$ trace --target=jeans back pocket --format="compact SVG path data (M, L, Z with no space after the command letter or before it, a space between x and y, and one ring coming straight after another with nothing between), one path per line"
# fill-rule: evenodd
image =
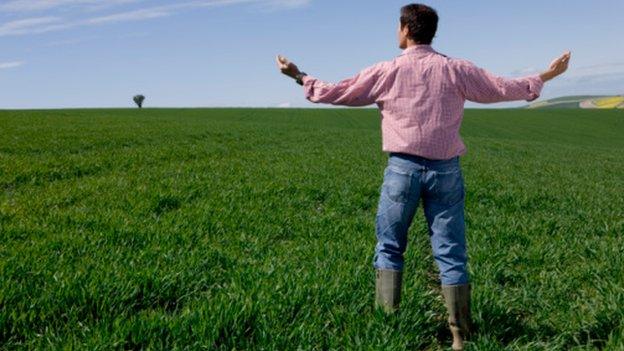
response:
M462 173L460 167L439 171L435 171L434 176L435 182L433 185L434 200L439 203L449 205L453 205L464 199L464 182Z
M400 203L405 203L408 201L411 188L412 176L410 172L403 170L389 164L384 171L384 178L382 186L382 193L386 195L392 201Z

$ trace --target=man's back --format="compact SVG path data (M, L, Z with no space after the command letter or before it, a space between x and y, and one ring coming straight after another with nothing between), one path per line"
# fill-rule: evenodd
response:
M447 57L433 49L430 45L421 44L408 47L398 56L390 61L383 61L364 69L355 76L335 84L328 84L310 76L305 76L303 80L306 98L313 102L323 102L337 105L362 106L376 103L381 110L382 151L408 153L432 159L446 159L464 154L466 150L459 134L465 100L488 103L493 102L519 100L532 101L538 97L543 85L542 79L537 75L514 79L508 79L495 76L466 60Z
M465 153L465 148L459 134L459 130L463 113L464 100L456 83L457 74L454 73L451 60L447 57L437 52L428 45L411 46L392 61L380 63L385 74L379 82L384 86L376 101L381 111L382 149L387 152L401 152L413 154L432 159L446 159Z

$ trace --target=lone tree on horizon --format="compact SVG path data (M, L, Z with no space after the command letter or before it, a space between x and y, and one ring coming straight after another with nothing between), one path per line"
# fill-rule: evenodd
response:
M136 95L133 97L133 101L137 104L138 108L142 108L143 103L145 99L145 96L143 95Z

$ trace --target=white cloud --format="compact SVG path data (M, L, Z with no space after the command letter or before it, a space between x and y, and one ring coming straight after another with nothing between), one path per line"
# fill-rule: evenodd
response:
M624 62L612 62L576 67L569 67L567 72L553 80L549 85L556 91L570 91L595 94L599 93L608 95L613 94L622 94L624 85Z
M132 21L137 21L150 19L169 16L173 13L165 9L159 8L152 8L148 9L124 12L106 16L102 16L98 17L90 18L80 23L83 24L100 24L117 22Z
M11 21L0 25L0 37L15 35L36 34L82 26L145 20L166 17L194 8L211 7L220 7L238 4L258 4L274 10L279 9L289 9L307 5L312 0L192 0L194 1L179 2L172 4L119 12L107 15L83 18L71 20L54 16L28 18ZM56 9L64 9L79 5L96 5L101 0L13 0L0 6L0 12L13 11L19 11L23 12ZM118 5L139 2L144 0L107 0L106 6Z
M0 5L0 12L29 12L56 9L59 8L67 9L72 8L84 8L92 10L102 9L107 7L142 2L147 0L108 0L104 1L100 0L12 0ZM190 0L186 1L177 1L172 4L159 6L161 8L207 7L212 6L224 6L242 3L257 3L276 8L296 8L309 4L312 0Z
M65 5L83 1L74 1L52 0L13 0L0 5L0 11L9 12L23 12L45 10L55 7Z
M291 103L289 102L283 102L285 103L281 103L276 106L279 108L289 108L291 107Z
M65 27L61 22L61 18L55 17L36 17L34 18L30 18L12 21L0 25L0 36L27 34L42 33L52 30L63 28Z
M527 67L519 69L518 69L511 72L510 73L511 76L522 76L529 75L537 73L539 73L539 71L537 68L533 67Z
M63 7L69 7L91 5L99 7L106 6L111 6L136 2L142 0L106 0L106 2L99 0L12 0L0 5L0 12L26 12L48 10Z
M12 62L0 62L0 69L6 69L15 68L23 65L23 62L21 61L16 61Z
M269 1L265 1L265 5L268 9L272 10L276 10L292 8L297 8L305 6L312 2L309 0L271 0Z
M564 73L565 77L570 78L585 78L594 76L598 76L620 74L624 74L624 62L611 62L609 63L604 63L592 65L577 67L569 67L568 72Z

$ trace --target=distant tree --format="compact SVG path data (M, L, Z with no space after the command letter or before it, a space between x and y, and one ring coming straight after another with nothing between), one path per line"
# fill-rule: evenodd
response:
M145 99L145 96L143 95L136 95L133 97L133 101L137 104L138 108L142 108L143 103Z

